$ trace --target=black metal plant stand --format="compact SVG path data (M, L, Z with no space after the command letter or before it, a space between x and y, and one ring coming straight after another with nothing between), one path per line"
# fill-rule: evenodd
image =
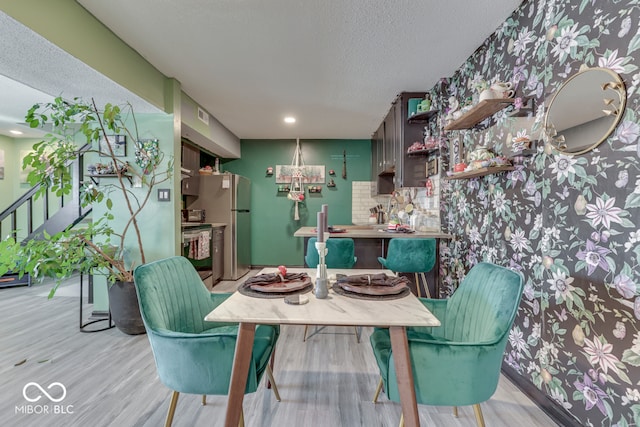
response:
M112 328L116 325L112 321L112 317L109 309L108 318L97 319L93 320L83 323L83 285L84 275L82 272L80 275L80 298L79 321L79 326L80 332L89 333L97 332L107 330ZM98 323L98 322L108 321L108 326L98 329L85 330L84 328L92 324ZM93 277L90 273L88 276L88 284L91 289L93 282Z

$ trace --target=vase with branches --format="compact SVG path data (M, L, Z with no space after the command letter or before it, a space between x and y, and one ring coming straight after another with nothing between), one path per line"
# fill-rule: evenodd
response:
M77 98L67 102L59 96L53 102L34 105L26 114L26 122L34 129L50 124L54 129L33 146L33 151L24 157L23 168L30 168L28 183L33 186L40 185L36 198L48 190L59 196L69 195L74 190L73 179L69 164L88 152L99 154L114 181L97 185L91 180L84 180L80 188L80 202L83 207L100 204L105 207L104 213L82 227L71 227L51 235L44 233L25 242L17 241L14 233L0 242L0 274L11 271L21 274L29 273L36 282L46 278L55 278L55 283L49 294L50 299L63 280L78 272L106 275L110 284L133 281L132 271L137 264L147 262L140 225L140 214L148 204L154 188L173 177L173 159L164 161L164 153L158 149L157 140L142 140L139 136L138 125L130 103L122 106L107 104L99 109L94 100L87 101ZM108 142L115 135L123 135L135 144L136 166L117 155L112 144L100 144L100 140ZM80 146L79 139L86 139L86 146ZM116 197L118 201L117 211L113 203ZM136 188L132 188L131 182L137 183Z

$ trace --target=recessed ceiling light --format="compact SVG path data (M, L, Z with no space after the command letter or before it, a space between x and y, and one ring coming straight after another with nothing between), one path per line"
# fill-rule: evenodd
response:
M16 130L10 130L9 132L15 135L22 135L23 133L22 131Z
M284 118L284 122L287 123L291 124L296 122L296 121L295 117L289 116L288 116Z

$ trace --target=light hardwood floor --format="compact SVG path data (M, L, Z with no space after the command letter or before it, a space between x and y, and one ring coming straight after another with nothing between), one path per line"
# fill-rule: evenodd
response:
M94 333L81 333L78 329L78 284L73 282L61 288L52 301L47 299L48 285L0 289L0 424L13 427L126 426L162 426L169 405L170 391L159 382L149 344L146 335L128 336L115 329ZM261 387L256 393L245 396L244 409L247 426L297 427L302 426L335 427L370 426L397 426L400 415L399 404L388 401L383 392L377 404L370 402L379 376L368 339L371 329L365 327L361 343L357 344L351 328L327 328L303 343L303 326L284 326L278 345L274 373L282 399L281 403L276 401L271 391ZM536 426L552 426L556 424L503 376L497 392L489 402L482 404L487 427ZM173 425L177 427L223 426L226 396L208 396L208 404L202 407L200 396L181 395ZM419 406L421 426L475 426L472 407L461 407L459 418L454 418L450 407ZM61 397L61 387L55 386L46 390L47 385L58 382L66 387L66 396L58 403L51 402L32 384L25 392L29 398L42 397L37 403L25 401L23 390L30 381L39 384L55 398ZM233 290L238 284L231 282L221 282L214 291ZM24 414L26 404L37 410L49 409L49 413ZM85 314L93 307L85 303Z

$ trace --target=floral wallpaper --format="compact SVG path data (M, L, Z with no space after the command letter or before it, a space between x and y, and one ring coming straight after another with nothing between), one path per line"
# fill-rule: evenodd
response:
M527 132L538 135L544 121L545 103L567 78L585 67L606 67L618 73L626 84L627 102L623 117L613 134L595 149L583 155L563 155L539 140L536 153L517 164L515 171L467 180L441 180L441 220L443 228L456 237L441 246L441 276L444 282L443 296L449 295L472 266L485 259L523 272L526 286L516 323L511 330L503 367L537 388L581 426L620 426L640 425L640 123L638 108L640 101L640 1L608 0L533 0L524 2L443 86L437 86L442 101L454 96L461 101L471 97L479 81L512 81L519 102L532 98L534 102L528 117L514 117L512 106L495 114L477 129L446 132L450 150L460 148L462 155L485 143L498 153L510 156L510 141L528 119ZM456 161L442 149L443 174Z

